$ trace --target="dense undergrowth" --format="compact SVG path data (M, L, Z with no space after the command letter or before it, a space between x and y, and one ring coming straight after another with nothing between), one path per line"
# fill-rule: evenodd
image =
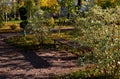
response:
M73 38L69 39L75 41L76 41L82 45L83 46L91 46L95 49L92 51L93 55L92 59L92 64L96 65L97 66L89 70L85 69L85 71L80 71L74 72L69 74L56 77L56 78L61 79L119 79L120 77L120 52L119 54L120 50L120 19L119 21L120 15L120 7L111 8L103 9L101 7L95 6L89 11L85 13L85 17L79 17L79 14L76 14L71 18L73 22L73 25L75 25L76 30L71 33L70 33ZM6 42L12 45L14 45L20 48L29 50L32 49L36 48L39 49L39 45L48 44L48 43L53 44L53 42L51 39L49 40L50 35L52 39L53 38L66 38L63 33L63 36L59 34L61 33L58 33L58 36L56 35L53 37L50 34L49 29L54 28L48 26L42 27L44 26L43 21L45 18L44 12L40 10L41 12L41 14L39 14L40 12L37 12L35 16L31 21L31 24L29 24L28 28L29 34L33 34L34 35L29 37L25 36L17 36L9 38L5 40ZM86 62L85 64L89 64L89 62L80 57L78 60L79 62L77 63L81 64L81 62ZM38 18L39 15L43 17L42 18ZM49 49L51 45L47 45L47 46ZM86 56L83 57L86 58L88 57ZM88 53L87 51L84 53ZM90 60L90 59L86 59L88 60Z

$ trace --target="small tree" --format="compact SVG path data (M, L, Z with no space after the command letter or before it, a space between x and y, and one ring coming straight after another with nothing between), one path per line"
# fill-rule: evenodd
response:
M43 10L40 10L36 11L33 17L32 19L31 17L29 24L27 25L27 29L31 35L32 33L37 41L38 40L40 45L42 45L44 43L45 39L47 39L49 31L49 27L47 27L46 23L47 23L50 16L49 17L49 13L43 11Z
M40 0L40 5L41 9L49 12L53 14L55 14L59 12L59 5L57 1L58 0Z

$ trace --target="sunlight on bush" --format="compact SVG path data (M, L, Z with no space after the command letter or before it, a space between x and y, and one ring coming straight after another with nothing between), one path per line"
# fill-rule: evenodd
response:
M103 10L101 7L95 6L95 7L90 9L89 11L85 13L85 18L78 17L79 15L77 14L74 21L75 21L76 28L77 30L74 36L76 37L75 41L76 41L83 45L92 46L94 49L93 54L94 56L92 61L98 65L97 68L102 74L109 74L113 76L113 78L118 77L120 74L120 67L117 62L120 60L120 53L119 55L120 49L120 26L119 22L120 14L120 7L112 8Z

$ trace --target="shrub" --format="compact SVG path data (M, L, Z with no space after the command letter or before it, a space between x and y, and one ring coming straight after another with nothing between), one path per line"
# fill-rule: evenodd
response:
M76 38L75 40L79 42L80 44L84 46L84 45L91 46L94 48L93 55L94 56L92 62L93 62L98 65L97 68L101 73L106 75L108 74L113 76L113 79L117 77L119 77L120 73L120 67L118 63L119 60L120 62L120 53L119 55L120 49L120 31L119 33L120 28L118 23L120 16L120 7L105 9L100 8L102 7L95 6L87 12L86 11L85 17L82 18L77 15L76 16L74 20L76 27L77 31L74 33Z
M27 29L29 32L29 33L34 35L36 37L34 38L38 40L40 44L43 44L45 40L46 40L49 35L48 36L49 32L49 30L50 26L49 28L46 24L47 22L48 24L50 17L48 13L43 11L44 10L40 10L36 11L33 17L32 19L31 17L29 24L27 25Z
M108 75L100 74L99 73L95 74L97 72L93 70L95 69L87 69L89 70L85 69L87 70L80 70L75 72L71 72L71 73L59 76L55 77L55 79L112 79L112 76Z
M100 6L104 9L108 8L115 7L118 5L120 5L120 1L118 0L95 0L95 3Z

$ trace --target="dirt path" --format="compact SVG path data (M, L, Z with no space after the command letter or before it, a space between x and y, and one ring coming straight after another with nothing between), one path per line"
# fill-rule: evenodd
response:
M14 33L10 34L10 33L8 34L0 34L0 79L53 79L54 76L57 75L68 73L72 71L74 71L79 69L82 67L78 67L76 61L76 57L72 54L64 52L51 50L42 50L31 52L22 52L17 50L11 46L8 45L3 42L3 39L9 36L12 36L16 34Z

